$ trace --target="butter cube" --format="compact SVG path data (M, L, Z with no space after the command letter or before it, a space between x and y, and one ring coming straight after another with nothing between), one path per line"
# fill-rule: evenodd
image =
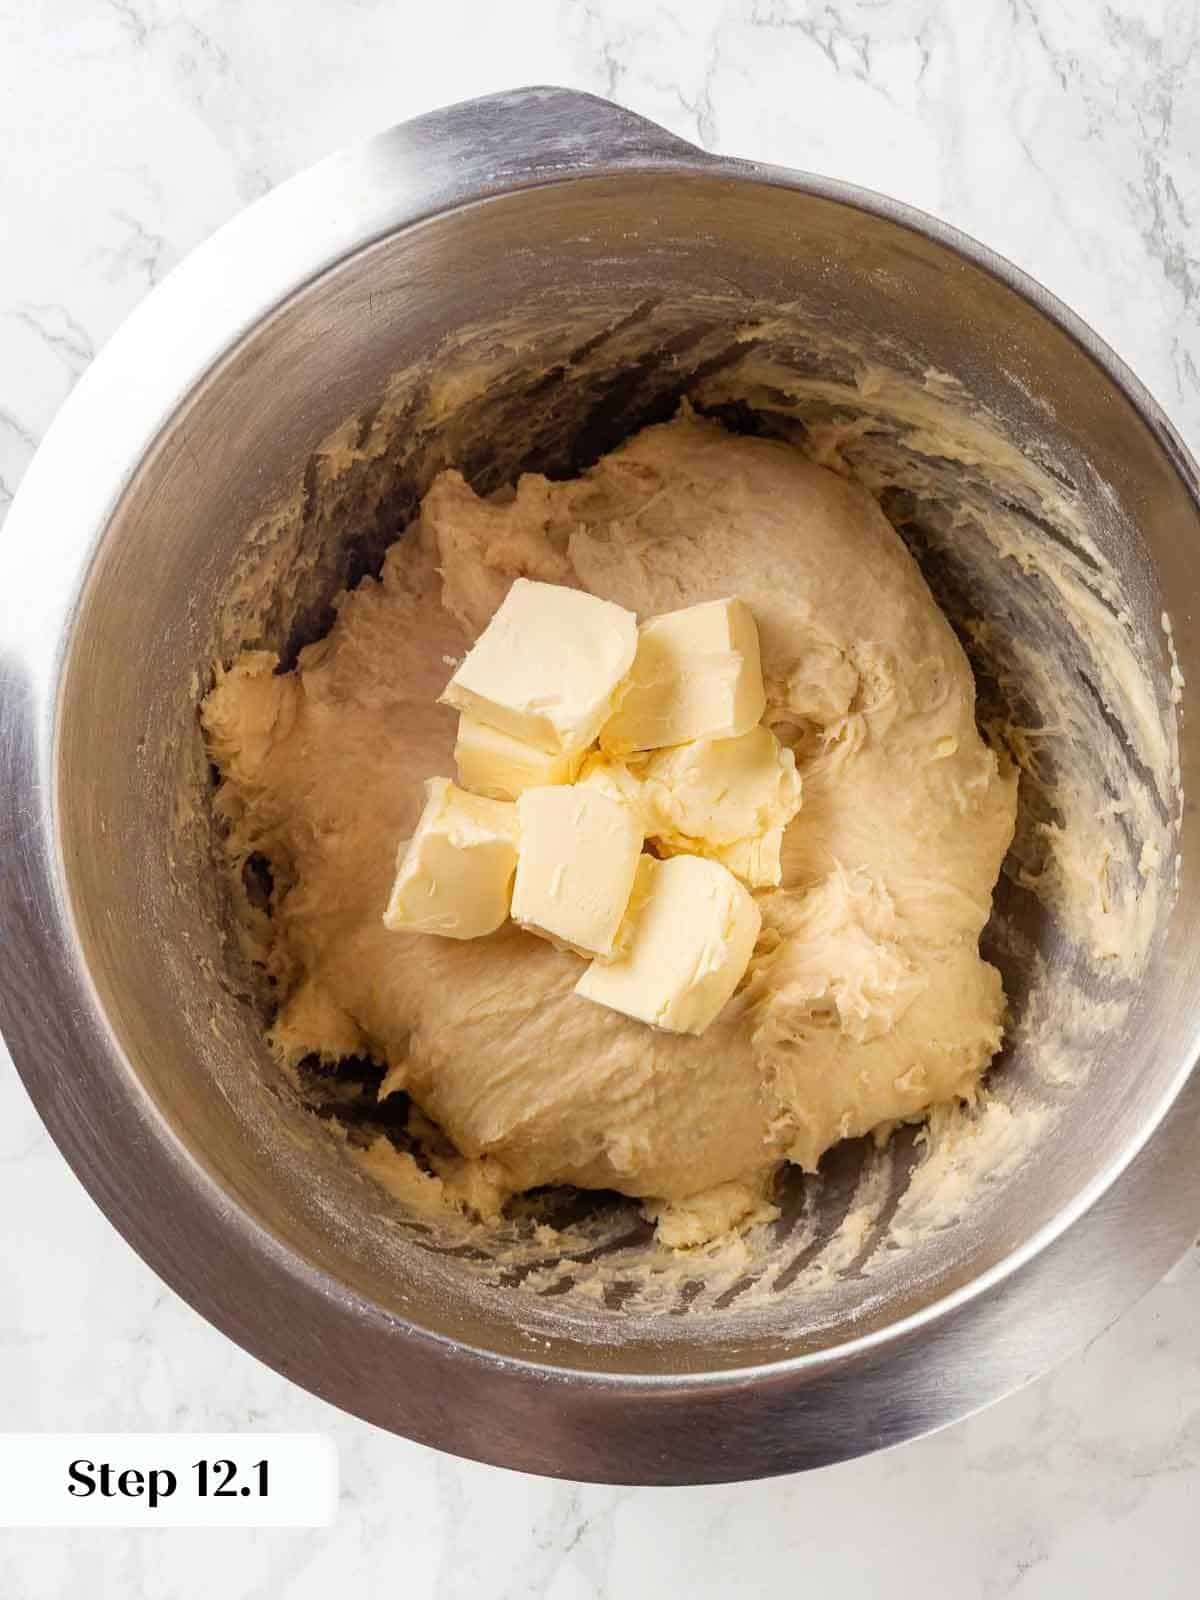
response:
M455 758L460 786L477 794L499 799L514 800L527 788L572 783L583 755L551 754L464 714L460 718L455 750Z
M738 840L728 845L715 847L707 853L724 865L740 879L753 888L778 886L782 878L782 848L785 827L779 826L767 830L762 834Z
M599 736L603 749L616 753L674 746L702 738L732 738L745 733L761 720L765 707L757 625L749 608L736 597L702 604L648 620L640 629L636 654L626 690Z
M466 793L444 778L433 778L426 782L426 804L411 840L402 848L397 865L397 874L383 922L391 930L429 933L463 940L493 933L508 916L517 853L518 825L515 805Z
M747 967L761 926L760 911L746 888L721 864L695 856L682 855L661 861L649 856L641 856L622 951L611 963L593 962L576 985L575 994L671 1032L699 1035L708 1027L734 992Z
M624 761L618 758L608 758L597 751L586 756L575 781L578 786L594 788L614 799L628 805L640 819L645 833L652 834L655 818L640 776Z
M591 786L554 786L527 789L518 799L519 849L511 914L521 926L585 955L605 959L611 956L633 886L643 842L643 832L634 810Z
M738 738L702 740L651 754L642 765L644 802L651 817L646 830L671 850L703 854L719 859L756 886L779 883L779 850L783 830L801 807L801 784L792 751L782 746L770 730L758 724ZM766 840L765 848L755 848L757 842Z
M579 590L517 578L489 624L451 678L440 700L482 723L552 754L575 754L591 744L611 712L615 692L630 670L638 644L635 614Z
M781 745L770 730L759 725L737 739L703 740L664 750L620 757L594 753L586 757L577 781L625 801L637 811L646 834L666 854L700 854L720 861L752 887L775 886L781 881L781 848L785 829L801 805L801 782L792 752Z

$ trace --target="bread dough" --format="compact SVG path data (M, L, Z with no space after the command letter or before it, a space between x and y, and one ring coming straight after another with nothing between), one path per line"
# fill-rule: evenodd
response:
M218 674L201 716L221 781L216 802L249 949L273 976L281 1002L270 1040L284 1063L367 1053L388 1066L386 1089L404 1088L466 1158L486 1158L487 1196L564 1183L644 1197L665 1241L690 1244L762 1209L768 1179L782 1159L811 1169L830 1145L972 1095L1002 1036L1001 977L977 952L995 881L1015 824L1016 779L976 732L972 670L906 548L867 493L778 442L734 436L688 413L643 432L574 481L532 476L484 501L452 470L433 482L416 523L389 551L381 573L340 598L335 625L284 674L271 653L245 652ZM796 751L804 801L784 840L782 887L757 894L764 927L745 982L702 1038L662 1034L573 995L580 961L512 925L470 942L388 932L382 925L398 844L413 830L428 775L452 773L456 714L435 702L452 669L518 575L581 587L646 616L732 595L747 601L759 623L769 725ZM274 881L270 913L255 909L242 888L244 863L256 852L269 860Z

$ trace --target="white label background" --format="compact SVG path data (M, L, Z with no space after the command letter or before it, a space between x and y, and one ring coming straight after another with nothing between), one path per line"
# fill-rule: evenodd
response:
M333 1523L338 1503L338 1459L331 1438L315 1434L144 1434L0 1434L0 1527L109 1527L113 1528L230 1527L319 1527ZM92 1479L98 1483L100 1465L109 1463L113 1478L124 1469L172 1471L177 1482L173 1493L151 1509L145 1490L140 1497L102 1496L98 1487L88 1496L70 1493L69 1466L78 1459L93 1462ZM213 1496L225 1473L212 1467L218 1459L235 1462L234 1494ZM208 1462L208 1495L200 1497L195 1462ZM259 1497L256 1463L267 1460L268 1495Z

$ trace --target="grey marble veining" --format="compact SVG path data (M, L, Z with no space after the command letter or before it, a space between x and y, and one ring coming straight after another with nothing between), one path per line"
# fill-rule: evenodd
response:
M610 95L707 147L829 173L900 196L967 229L1026 268L1094 324L1164 403L1194 449L1200 446L1200 9L1190 0L834 0L511 0L451 0L425 7L384 0L122 0L0 0L0 519L49 420L111 329L189 248L243 205L330 149L438 104L522 82L560 82ZM345 1504L328 1533L0 1534L4 1600L79 1592L128 1600L227 1593L270 1600L325 1600L330 1592L524 1600L609 1600L835 1587L846 1600L886 1593L1059 1600L1064 1594L1192 1596L1193 1509L1200 1484L1200 1264L1195 1255L1089 1350L1022 1394L932 1439L809 1477L702 1490L617 1490L552 1483L455 1461L345 1419L232 1347L157 1282L99 1216L51 1147L5 1060L0 1064L0 1424L9 1429L329 1429L341 1450Z

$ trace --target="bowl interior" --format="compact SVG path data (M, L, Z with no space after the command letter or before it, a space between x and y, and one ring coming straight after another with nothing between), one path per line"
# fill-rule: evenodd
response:
M643 1372L712 1370L826 1349L919 1312L1013 1257L1104 1185L1154 1124L1186 1063L1200 949L1180 867L1181 757L1166 614L1183 619L1196 601L1196 509L1161 439L1088 350L998 277L890 217L759 177L685 173L573 179L466 206L381 241L312 283L248 335L177 410L111 521L83 592L62 691L57 766L60 839L69 892L91 978L131 1070L190 1153L280 1244L345 1287L426 1328L486 1349L578 1368ZM683 396L734 428L776 434L869 486L916 555L977 668L980 722L1022 765L1021 821L985 941L1012 1003L1007 1042L980 1110L832 1151L818 1176L784 1180L781 1219L736 1242L675 1258L658 1250L632 1204L611 1196L547 1193L493 1235L437 1227L402 1210L354 1167L344 1147L383 1125L369 1065L288 1086L262 1043L263 986L241 961L216 867L196 709L216 657L262 643L289 657L329 625L333 595L377 567L437 470L455 464L483 491L528 470L574 473L643 424L670 416ZM562 1230L553 1248L533 1234L539 1217Z

